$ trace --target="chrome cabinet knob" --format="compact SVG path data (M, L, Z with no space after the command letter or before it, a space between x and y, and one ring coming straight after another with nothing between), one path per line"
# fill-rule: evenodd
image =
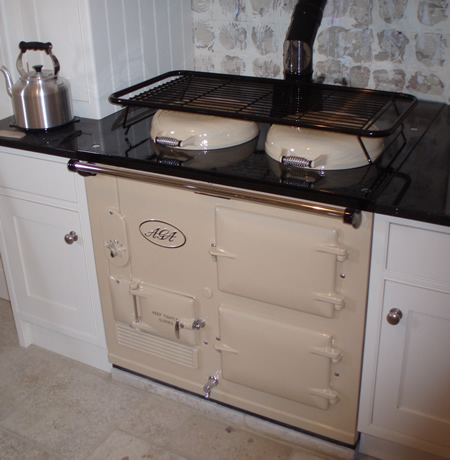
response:
M393 325L397 325L400 321L403 315L400 309L394 308L390 310L387 316L387 320L389 324Z
M70 245L77 241L78 240L78 236L75 231L71 231L70 233L65 235L64 239L66 243Z

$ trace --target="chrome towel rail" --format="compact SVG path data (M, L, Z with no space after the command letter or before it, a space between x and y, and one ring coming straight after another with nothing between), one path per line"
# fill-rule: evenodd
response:
M315 203L311 203L293 198L285 197L247 190L224 186L218 184L206 183L173 176L168 176L145 171L141 171L107 165L100 165L92 163L82 162L78 160L70 160L68 163L68 169L81 175L86 176L100 174L113 176L126 179L142 181L164 186L169 186L194 192L199 194L215 196L228 199L232 199L248 201L261 204L273 205L297 210L305 212L314 213L343 219L344 223L350 224L355 228L359 228L362 216L360 211L355 209L334 207Z

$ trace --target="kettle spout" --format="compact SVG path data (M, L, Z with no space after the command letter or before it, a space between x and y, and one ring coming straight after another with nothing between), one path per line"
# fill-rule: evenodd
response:
M8 69L4 66L3 65L0 69L0 71L4 74L6 82L6 86L7 92L10 97L12 97L12 85L13 87L12 79L11 75Z

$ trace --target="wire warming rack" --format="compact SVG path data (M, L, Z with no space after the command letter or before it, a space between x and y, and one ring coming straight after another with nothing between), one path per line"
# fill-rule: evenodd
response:
M417 98L408 94L284 80L189 71L173 71L161 75L112 94L108 100L112 103L127 107L141 107L172 110L271 123L306 127L345 133L361 136L381 137L390 135L398 128L417 103Z

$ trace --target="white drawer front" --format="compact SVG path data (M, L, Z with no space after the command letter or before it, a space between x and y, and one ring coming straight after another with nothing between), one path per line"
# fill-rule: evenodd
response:
M445 231L440 232L427 230L421 228L405 226L397 224L390 224L389 232L388 255L386 265L387 270L405 275L418 277L438 282L450 283L450 272L449 268L450 252L450 235Z
M17 191L30 193L34 195L58 199L70 202L77 203L77 197L75 181L76 175L67 171L67 167L65 162L52 160L52 157L47 156L43 156L39 159L18 154L9 154L4 152L0 152L0 186Z

